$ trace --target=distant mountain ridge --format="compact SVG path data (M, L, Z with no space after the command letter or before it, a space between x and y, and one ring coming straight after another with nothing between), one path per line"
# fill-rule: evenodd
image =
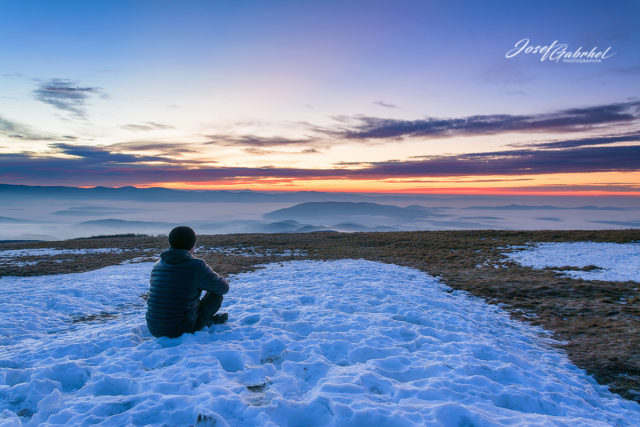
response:
M230 227L238 232L259 233L303 233L323 231L331 232L384 231L395 231L395 228L385 226L369 227L356 223L341 223L329 226L308 224L292 220L288 220L273 222L265 222L253 220L233 220L224 222L218 222L196 221L191 224L198 233L217 233ZM97 227L103 229L111 229L132 232L145 232L168 233L170 229L178 225L174 223L151 221L128 220L113 218L92 220L76 223L77 227Z
M628 210L620 207L602 207L590 205L583 206L577 207L563 207L548 205L528 205L510 204L512 205L494 206L470 206L463 209L476 210L622 210Z
M430 209L420 206L398 207L400 206L363 202L342 202L331 201L327 202L308 202L302 203L286 208L276 210L265 214L264 217L270 219L286 219L323 220L326 222L334 222L333 218L357 216L369 216L384 217L396 219L412 219L423 218L436 215Z
M282 195L247 191L213 190L183 190L158 187L138 188L130 186L118 187L104 187L100 186L88 188L57 186L35 186L0 184L0 195L7 197L21 198L32 196L41 198L54 197L62 197L68 199L79 199L83 200L92 199L126 200L152 202L208 202L213 201L222 202L226 201L243 202L276 201L280 198L288 199L287 194Z
M44 199L60 199L72 201L83 201L98 200L148 202L215 202L260 203L264 202L285 203L294 203L326 201L370 201L381 202L402 200L419 202L441 196L425 194L362 193L303 191L291 192L275 191L229 190L175 189L160 187L139 188L131 186L115 187L98 186L89 188L66 186L38 186L0 183L0 197L7 200Z
M142 221L130 220L116 219L110 218L108 219L90 220L79 223L78 225L83 226L96 226L114 228L125 228L127 229L137 227L147 228L154 227L161 227L168 228L173 227L177 225L172 223L162 222Z
M70 207L66 209L51 212L52 215L69 216L101 216L107 214L120 214L136 212L140 211L140 209L126 208L121 208L102 206L80 206L78 207Z
M331 200L345 200L379 198L391 198L396 196L374 193L330 193L311 191L285 192L264 192L249 190L206 190L174 189L159 187L139 188L131 186L115 187L109 187L99 186L86 188L65 186L39 186L4 184L0 184L0 197L14 199L25 199L34 198L41 199L52 198L70 200L111 200L145 202L235 202L240 203L261 202L298 203L306 201ZM402 196L407 199L423 199L424 195L418 196Z

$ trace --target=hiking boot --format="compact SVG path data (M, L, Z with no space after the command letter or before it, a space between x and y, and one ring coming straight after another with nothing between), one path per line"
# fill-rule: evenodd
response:
M213 315L207 322L207 326L209 326L215 324L223 324L227 322L228 318L228 313L218 313L220 314Z

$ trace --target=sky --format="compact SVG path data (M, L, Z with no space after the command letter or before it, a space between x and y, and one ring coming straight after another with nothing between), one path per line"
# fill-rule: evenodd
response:
M0 184L163 187L191 189L244 189L278 191L386 192L440 194L640 195L640 1L529 2L413 1L189 1L149 0L107 1L0 1Z

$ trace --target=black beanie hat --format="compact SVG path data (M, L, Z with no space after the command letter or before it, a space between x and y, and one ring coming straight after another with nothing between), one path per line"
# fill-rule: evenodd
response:
M194 231L190 227L186 226L178 226L171 230L169 237L169 242L171 247L177 249L182 249L189 250L195 245L196 239L196 235Z

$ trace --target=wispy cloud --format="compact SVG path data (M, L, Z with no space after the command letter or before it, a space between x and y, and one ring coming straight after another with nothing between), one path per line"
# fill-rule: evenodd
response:
M11 138L32 141L48 141L64 139L67 140L72 140L76 137L68 136L59 137L34 130L28 126L12 121L0 116L0 135L4 135Z
M245 147L243 150L245 153L253 155L267 155L279 153L279 151L275 150L266 149L257 147Z
M530 149L481 153L471 153L449 156L426 156L417 160L405 161L389 161L364 164L364 168L354 171L354 175L365 175L370 177L383 176L407 177L416 176L444 177L453 176L519 175L532 175L558 173L580 173L593 172L636 171L640 170L640 164L637 160L640 155L640 146L612 146L608 147L592 147L567 150L534 150Z
M333 117L342 125L335 129L325 129L324 132L330 135L354 140L379 139L396 139L406 137L417 137L421 136L440 137L463 135L481 135L511 132L567 132L588 130L598 125L616 124L634 121L640 119L640 101L629 102L582 108L565 109L553 113L522 115L499 114L491 115L478 115L459 118L427 118L419 120L403 120L361 116L343 116Z
M407 160L392 160L373 162L348 161L336 163L331 168L317 169L279 167L223 167L210 161L184 159L183 153L206 153L212 145L235 146L252 155L281 154L314 154L322 144L330 145L352 141L363 142L423 135L442 137L457 135L478 135L520 131L554 131L558 132L581 131L595 127L600 134L608 125L633 124L640 116L640 100L583 108L566 109L553 113L522 115L488 115L446 119L430 118L414 121L338 115L335 128L321 131L309 124L302 132L305 136L300 138L229 134L210 135L203 143L172 143L150 140L130 141L104 146L76 145L57 138L50 153L26 153L0 154L0 182L31 183L39 182L92 185L127 185L168 182L232 182L332 179L361 180L424 180L440 178L477 182L498 176L522 179L526 176L557 173L623 172L640 171L640 144L640 132L629 127L626 134L613 134L533 143L499 151L466 153L454 155L435 155L417 156ZM22 125L0 117L0 134L16 138L38 138L37 133ZM156 122L146 122L138 126L158 127L167 126Z
M310 148L304 149L300 151L294 152L281 150L267 149L262 148L258 147L246 147L242 150L246 153L254 155L262 155L281 154L290 155L288 156L299 154L316 154L321 152L314 148Z
M83 157L74 158L44 157L28 153L20 153L0 154L0 182L9 183L36 184L45 181L54 184L76 185L80 182L84 185L133 185L154 182L174 182L178 181L205 182L220 180L224 181L281 178L287 179L291 178L329 176L335 175L335 171L329 170L323 171L287 168L197 167L177 164L153 164L136 161L131 157L113 156L107 154L89 152ZM117 163L128 160L133 161L125 163ZM82 154L75 150L75 154Z
M219 134L215 135L206 135L211 140L205 143L211 145L234 146L257 147L268 147L290 145L302 145L312 143L314 140L310 138L300 138L274 137L266 137L251 135L232 135Z
M174 127L166 124L153 122L152 121L148 121L142 124L127 124L120 127L127 130L139 132L144 131L163 130L167 130L174 129Z
M382 100L377 100L379 101L373 101L373 104L376 105L387 108L398 108L398 106L392 103L386 102Z
M101 88L95 87L87 87L79 86L77 82L64 79L52 79L41 83L39 87L34 92L34 97L38 100L53 106L59 109L70 112L79 117L84 118L86 115L86 101L93 95L105 96L104 92Z
M418 137L444 138L459 136L491 135L515 132L538 132L561 133L580 132L622 124L629 124L640 120L640 100L588 107L566 109L554 112L523 115L497 114L487 115L478 115L455 118L443 118L429 117L417 120L408 120L384 118L359 115L340 115L330 116L334 124L321 126L302 121L293 123L290 132L297 132L305 136L294 138L287 136L261 136L256 134L222 133L202 135L209 140L204 144L223 146L265 148L289 146L304 146L309 149L320 148L351 143L378 144L382 142ZM126 125L133 130L150 130L152 126L140 125ZM255 127L261 123L248 122L239 124ZM573 144L566 141L566 147L579 146L578 141ZM596 143L588 143L585 138L583 145ZM391 108L392 103L384 106ZM375 101L379 104L385 101Z
M74 146L67 144L55 144L56 149L74 158L46 157L26 153L14 154L0 154L0 182L35 183L45 180L50 183L76 185L79 181L86 185L130 185L154 182L195 182L274 179L359 179L378 180L392 178L483 176L497 175L510 176L558 173L573 173L640 170L640 146L585 147L567 150L521 150L484 153L471 153L453 156L431 156L409 161L392 161L357 164L355 168L313 169L267 167L261 168L229 167L212 167L196 163L187 163L156 156L146 156L112 153L103 147Z
M115 165L133 164L143 162L174 162L166 157L154 156L147 156L127 154L112 152L105 147L101 147L80 145L74 145L63 143L58 143L50 145L62 154L74 156L81 160L83 165L88 165L108 167Z
M128 142L115 143L105 147L105 149L118 152L125 151L153 151L158 153L163 156L180 156L184 154L199 153L201 152L195 144L189 143L164 142L152 141L130 141Z
M542 143L524 144L524 146L529 147L556 149L563 148L572 148L586 146L601 145L612 144L622 142L640 142L640 133L632 133L628 134L615 136L604 136L569 140L553 141ZM523 145L517 145L521 147Z

